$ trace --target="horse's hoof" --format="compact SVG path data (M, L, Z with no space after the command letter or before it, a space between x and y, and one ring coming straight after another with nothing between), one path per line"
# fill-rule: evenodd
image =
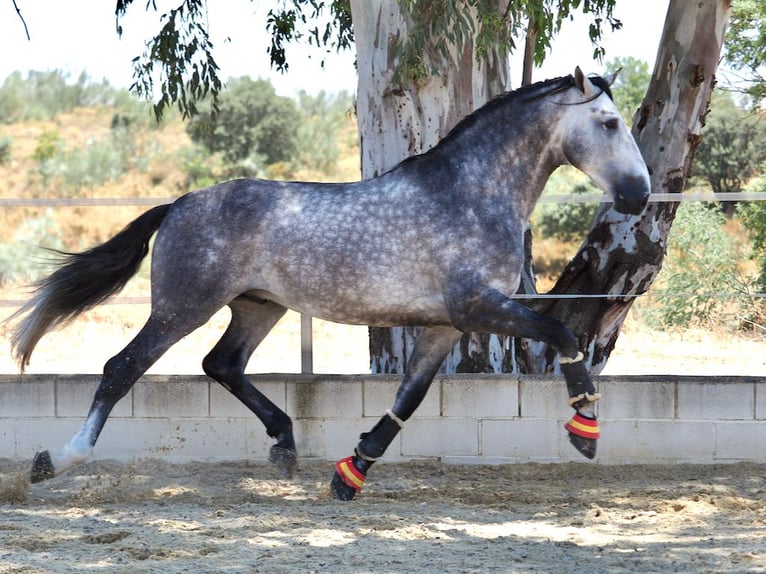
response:
M347 485L336 471L331 482L331 489L334 496L337 500L346 501L353 500L357 491L356 489Z
M30 478L32 483L38 483L48 479L54 478L55 472L53 464L50 455L48 451L44 451L36 453L31 471Z
M596 456L597 440L583 437L569 431L569 439L572 445L584 456L589 459L593 459Z
M270 449L268 460L280 470L285 478L293 478L298 466L296 452L276 445L273 445Z

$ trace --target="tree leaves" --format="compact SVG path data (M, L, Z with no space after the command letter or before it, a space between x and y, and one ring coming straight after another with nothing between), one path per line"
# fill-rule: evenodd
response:
M213 45L208 36L206 6L204 0L184 0L180 5L161 16L162 27L157 35L147 42L144 54L133 59L134 81L130 89L142 98L153 99L155 85L159 84L160 98L154 102L154 112L158 122L166 109L175 104L184 118L194 115L197 111L197 103L203 98L210 94L214 113L217 109L217 96L223 86L218 74L219 68L213 56ZM118 0L116 12L118 34L122 32L120 20L133 0ZM146 5L156 10L156 5L153 0L149 0Z

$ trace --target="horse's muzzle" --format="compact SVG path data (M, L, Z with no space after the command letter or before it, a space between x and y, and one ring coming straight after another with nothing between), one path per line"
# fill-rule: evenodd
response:
M643 176L632 176L624 179L620 187L616 191L614 195L614 209L620 213L633 215L637 215L641 214L647 205L651 189L650 185L647 178Z

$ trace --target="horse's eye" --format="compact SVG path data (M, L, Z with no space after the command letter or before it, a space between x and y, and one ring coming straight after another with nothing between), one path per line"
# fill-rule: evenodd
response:
M614 118L610 118L603 122L603 126L605 130L609 130L609 131L618 129L619 124L618 119Z

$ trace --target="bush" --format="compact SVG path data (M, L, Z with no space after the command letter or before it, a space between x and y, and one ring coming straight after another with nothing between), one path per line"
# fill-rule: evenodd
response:
M11 241L0 243L0 284L18 281L27 281L36 277L42 270L30 263L36 259L39 263L40 256L45 254L39 248L40 243L50 248L58 249L62 248L61 230L53 217L52 212L49 208L42 216L30 218L23 222L16 231Z
M0 137L0 165L6 164L10 161L11 157L11 150L12 138L5 136L7 137Z
M721 213L697 202L680 204L668 241L667 254L663 268L655 284L658 291L665 293L652 302L654 309L649 314L649 320L663 326L687 327L695 325L740 327L743 317L749 314L750 300L746 298L730 298L728 294L749 292L752 287L752 280L746 277L738 270L737 261L742 258L742 249L724 229L725 219Z
M118 126L106 137L89 141L85 146L68 150L64 150L56 132L44 132L41 136L33 156L39 162L36 174L40 177L42 186L46 188L55 188L60 195L73 197L78 196L83 189L95 188L107 182L117 180L132 168L145 168L146 160L137 150L132 133L129 129Z
M218 103L219 107L218 113L214 116L209 109L203 109L189 120L187 131L194 142L203 146L211 153L221 152L229 177L255 175L267 165L290 160L295 153L297 144L297 131L301 116L294 101L277 95L272 85L266 80L251 80L248 76L229 81L225 91L221 92Z
M599 204L595 202L567 203L560 204L540 202L536 208L533 218L533 223L536 229L544 239L552 238L567 242L574 240L581 239L588 233ZM599 195L603 192L593 184L586 175L572 167L566 166L555 171L549 179L544 190L544 195L592 194Z

